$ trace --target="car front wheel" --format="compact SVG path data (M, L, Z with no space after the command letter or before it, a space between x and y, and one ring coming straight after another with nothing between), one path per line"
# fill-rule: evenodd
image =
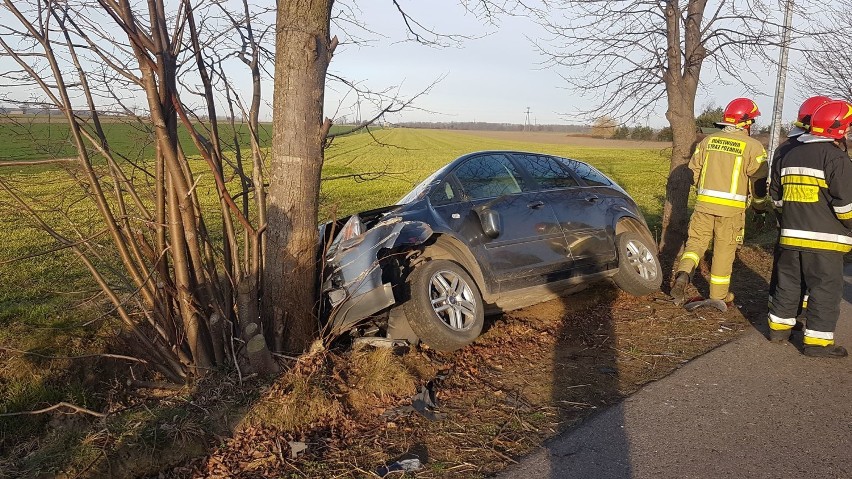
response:
M447 260L431 260L417 266L408 277L409 299L403 305L404 311L412 329L425 344L434 349L442 351L452 351L462 348L476 339L481 332L484 324L484 304L478 286L468 273L457 263Z
M619 270L612 278L618 287L630 294L637 296L643 296L658 291L663 281L655 246L651 244L642 236L634 232L623 232L616 237L616 242L618 246L619 264Z

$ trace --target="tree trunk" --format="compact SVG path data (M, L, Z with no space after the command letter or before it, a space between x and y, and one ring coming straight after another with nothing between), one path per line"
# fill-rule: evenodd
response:
M660 247L660 257L666 277L688 236L689 216L687 206L693 176L687 165L694 149L697 136L695 122L694 105L702 64L707 53L702 43L701 24L707 0L690 0L686 5L686 17L682 16L683 12L678 2L666 2L667 54L667 68L664 73L668 105L666 116L672 129L673 138L672 153L662 221L662 237Z
M268 195L267 228L267 255L264 270L264 316L285 331L284 350L304 352L317 329L315 314L317 271L316 266L318 202L323 153L322 145L327 128L322 121L325 79L334 44L329 37L332 0L279 0L277 5L276 48L273 105L273 136ZM275 317L276 306L284 313Z
M667 116L672 129L673 138L670 170L666 186L666 200L664 206L662 221L663 228L660 249L661 260L665 266L664 271L669 271L687 238L689 215L687 207L692 181L692 173L689 169L688 165L697 137L694 118L694 102L683 98L670 98Z

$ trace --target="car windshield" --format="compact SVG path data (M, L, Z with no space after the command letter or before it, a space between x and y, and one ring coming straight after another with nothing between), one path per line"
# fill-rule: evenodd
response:
M438 177L448 168L449 164L448 164L431 174L395 204L400 205L404 205L420 199L425 195L429 188L435 180Z

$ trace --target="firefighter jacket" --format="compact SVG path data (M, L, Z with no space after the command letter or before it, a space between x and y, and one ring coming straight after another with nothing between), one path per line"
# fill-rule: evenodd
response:
M773 153L771 165L770 179L777 177L781 177L777 174L776 170L780 171L780 160L790 151L794 148L803 144L799 141L798 137L790 137L783 143L776 148Z
M770 195L776 207L782 208L780 222L781 228L779 244L782 248L816 252L833 252L844 253L852 250L852 237L849 232L852 227L852 164L847 154L830 141L825 141L806 143L791 149L780 160L778 168L773 167L773 177L770 182Z
M699 143L689 163L697 189L695 211L726 217L744 213L747 206L749 193L753 192L754 182L767 177L768 172L766 151L758 140L749 137L746 131L729 127L722 131L708 136Z

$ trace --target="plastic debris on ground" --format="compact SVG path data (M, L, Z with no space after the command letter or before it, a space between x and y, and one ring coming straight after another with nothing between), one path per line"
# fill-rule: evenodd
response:
M423 466L419 458L413 458L409 459L406 459L395 461L385 465L381 466L376 470L376 474L380 477L385 477L394 472L415 472L421 469Z

